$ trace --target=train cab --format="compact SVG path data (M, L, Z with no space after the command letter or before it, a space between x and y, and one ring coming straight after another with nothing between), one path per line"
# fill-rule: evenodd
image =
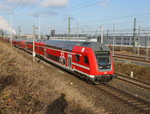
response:
M88 70L83 70L84 74L89 77L89 80L96 82L107 82L113 78L114 77L113 73L114 75L114 64L112 56L109 48L103 44L101 44L97 42L81 42L81 44L77 46L76 45L74 49L75 51L73 52L80 54L84 56L86 55L88 60L88 66L86 66L83 64L84 60L78 64L80 64L79 66L82 67L81 65L84 65L83 69L85 67L89 67L89 73ZM82 70L81 68L80 70Z

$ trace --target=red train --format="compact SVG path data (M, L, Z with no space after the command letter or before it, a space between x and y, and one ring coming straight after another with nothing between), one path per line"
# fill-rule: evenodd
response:
M89 82L96 83L96 84L100 82L107 82L111 80L114 76L114 64L113 59L110 52L109 48L103 44L101 44L97 42L88 42L72 41L44 40L35 40L35 51L36 55L41 57L42 58L47 60L52 63L61 67L77 75L83 79L83 78L87 80ZM33 40L31 39L16 39L14 40L13 41L13 45L16 47L21 48L32 53L33 49Z

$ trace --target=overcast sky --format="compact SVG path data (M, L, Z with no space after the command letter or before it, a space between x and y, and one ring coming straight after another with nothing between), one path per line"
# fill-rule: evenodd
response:
M16 32L19 25L21 28L22 33L27 33L31 34L32 32L32 26L34 25L38 26L39 16L40 16L41 29L41 33L44 34L49 33L47 32L51 29L55 29L57 33L67 33L68 22L67 22L69 15L71 18L71 31L72 33L76 33L77 29L77 22L79 28L78 28L80 32L94 32L99 31L99 26L103 25L105 30L108 29L112 29L112 24L115 23L116 27L116 29L133 29L133 18L137 18L137 23L138 27L139 25L144 28L150 28L150 0L0 0L0 29L1 29L15 33L14 31L16 30ZM8 13L13 13L12 18L12 28L10 28L9 23L10 18Z

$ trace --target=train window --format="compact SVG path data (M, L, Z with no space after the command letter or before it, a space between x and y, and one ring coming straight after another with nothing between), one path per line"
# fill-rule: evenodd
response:
M62 45L62 50L65 50L65 45Z
M47 54L47 58L50 58L50 54Z
M69 47L70 46L66 45L66 51L69 51Z
M68 51L72 51L73 47L74 46L69 46Z
M54 58L55 62L57 59L55 55Z
M55 55L54 58L55 56L54 60L56 61L57 59Z
M76 61L79 62L80 60L80 56L76 54L75 58L76 56Z
M42 51L43 53L44 49L45 48L40 47L40 51Z
M87 56L84 56L84 63L89 64L89 61Z
M51 55L50 59L53 59L53 55Z
M59 57L57 57L57 62L59 62Z
M68 46L66 45L64 45L64 50L67 50Z

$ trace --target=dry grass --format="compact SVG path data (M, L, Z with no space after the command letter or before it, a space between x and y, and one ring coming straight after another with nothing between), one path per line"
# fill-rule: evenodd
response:
M0 113L13 114L21 113L22 114L30 114L34 113L39 114L99 114L108 113L98 104L104 104L109 101L111 102L111 99L103 94L96 96L98 91L94 91L94 93L91 93L91 90L86 91L83 89L87 88L79 85L83 85L79 81L71 81L68 75L57 69L52 66L50 68L46 68L42 65L36 64L31 61L33 60L28 58L25 54L21 54L17 51L6 44L0 42ZM130 71L123 68L134 69L127 64L125 68L122 64L118 64L115 70L119 70L122 72L126 71L127 74ZM111 112L118 112L120 111L113 111L117 109L121 111L118 106L118 102L117 104L112 106L116 107ZM144 69L140 68L142 71L135 69L138 74L138 71L143 73ZM108 105L111 111L111 106L114 102L110 105ZM97 100L96 98L101 98L101 100ZM147 70L144 72L147 73ZM102 96L107 97L103 98ZM96 104L95 102L96 99Z
M64 113L71 114L94 114L105 113L105 110L100 107L94 107L92 100L85 97L84 94L79 93L77 89L72 87L74 86L70 83L70 81L63 77L63 74L57 70L51 69L46 69L42 66L38 64L33 63L33 62L22 55L18 54L18 52L14 50L16 49L10 48L7 44L0 42L0 113L13 114L19 113L26 114L32 113L43 114L43 113L48 114L66 114Z
M128 63L122 64L124 63L117 63L116 61L115 66L115 72L118 72L123 73L130 76L130 72L133 71L134 75L134 77L140 79L144 81L150 82L150 75L149 71L150 67L140 66L135 65Z

